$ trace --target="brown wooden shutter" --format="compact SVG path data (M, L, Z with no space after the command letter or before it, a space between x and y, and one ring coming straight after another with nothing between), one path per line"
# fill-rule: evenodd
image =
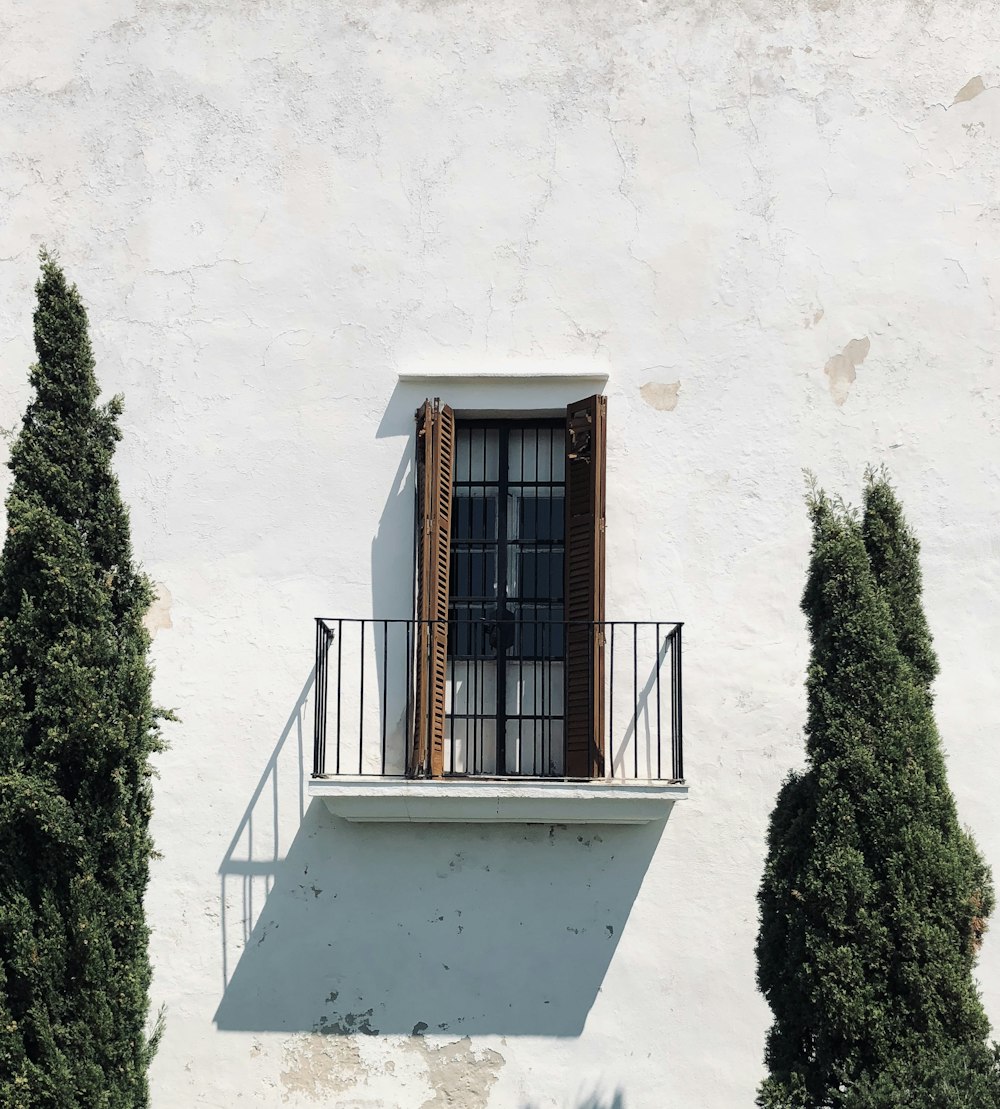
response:
M414 710L413 734L408 771L410 776L442 777L444 772L444 743L452 489L455 434L454 410L435 399L433 405L428 399L417 412L416 471L416 610Z
M566 654L566 776L588 778L604 776L604 701L605 697L604 626L605 615L606 397L596 395L566 407L566 496L565 617L567 621Z

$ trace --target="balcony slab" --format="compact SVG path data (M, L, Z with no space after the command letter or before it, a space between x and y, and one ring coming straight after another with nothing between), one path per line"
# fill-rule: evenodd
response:
M640 780L612 780L578 781L554 779L497 780L483 779L414 780L401 777L336 777L312 778L308 784L309 797L320 798L332 814L352 822L570 824L640 824L666 820L674 803L687 797L688 787L682 783Z

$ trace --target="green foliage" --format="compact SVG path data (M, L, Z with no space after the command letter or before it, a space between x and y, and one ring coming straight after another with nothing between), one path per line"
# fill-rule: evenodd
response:
M757 1096L763 1109L824 1109L835 1106L965 1106L962 1100L941 1101L960 1076L983 1094L977 1109L998 1106L995 1065L986 1045L989 1027L972 977L973 964L994 898L989 873L970 836L961 829L947 780L928 687L938 667L920 602L919 550L884 474L869 473L863 520L815 490L808 501L814 530L810 566L803 602L813 646L808 673L807 767L785 781L771 817L765 871L759 892L758 983L775 1016L765 1045L768 1075Z
M874 578L889 608L899 648L928 688L939 670L922 604L922 577L919 564L919 543L904 520L901 507L884 470L869 468L866 474L862 535Z
M884 1072L865 1075L851 1087L844 1090L832 1104L838 1109L983 1109L1000 1104L1000 1062L995 1051L969 1051L960 1049L944 1050L934 1054L917 1054L905 1059L894 1059Z
M84 307L53 258L43 253L34 319L37 360L29 376L35 391L9 459L14 478L7 500L7 534L0 561L0 919L0 1104L11 1109L138 1109L148 1103L146 1073L152 1047L146 1033L150 973L143 905L150 854L150 754L159 747L143 616L151 600L151 586L133 564L128 519L111 466L121 399L100 407Z

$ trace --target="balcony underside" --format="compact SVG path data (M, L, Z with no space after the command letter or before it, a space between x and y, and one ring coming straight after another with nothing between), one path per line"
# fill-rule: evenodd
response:
M638 780L478 779L413 780L402 777L315 777L308 782L309 797L321 798L332 814L352 822L600 824L640 824L666 820L674 803L687 797L688 787L682 783Z

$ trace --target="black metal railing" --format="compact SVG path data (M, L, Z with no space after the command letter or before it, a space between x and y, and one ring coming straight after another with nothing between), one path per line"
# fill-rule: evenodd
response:
M565 778L566 643L583 635L604 658L594 672L604 674L603 726L588 725L599 740L600 779L682 781L684 776L681 668L682 624L650 621L613 621L583 624L552 619L520 619L504 613L448 620L448 652L446 661L443 772L446 777ZM375 619L321 618L316 619L315 724L313 776L403 776L412 766L411 751L418 722L416 656L434 621Z

